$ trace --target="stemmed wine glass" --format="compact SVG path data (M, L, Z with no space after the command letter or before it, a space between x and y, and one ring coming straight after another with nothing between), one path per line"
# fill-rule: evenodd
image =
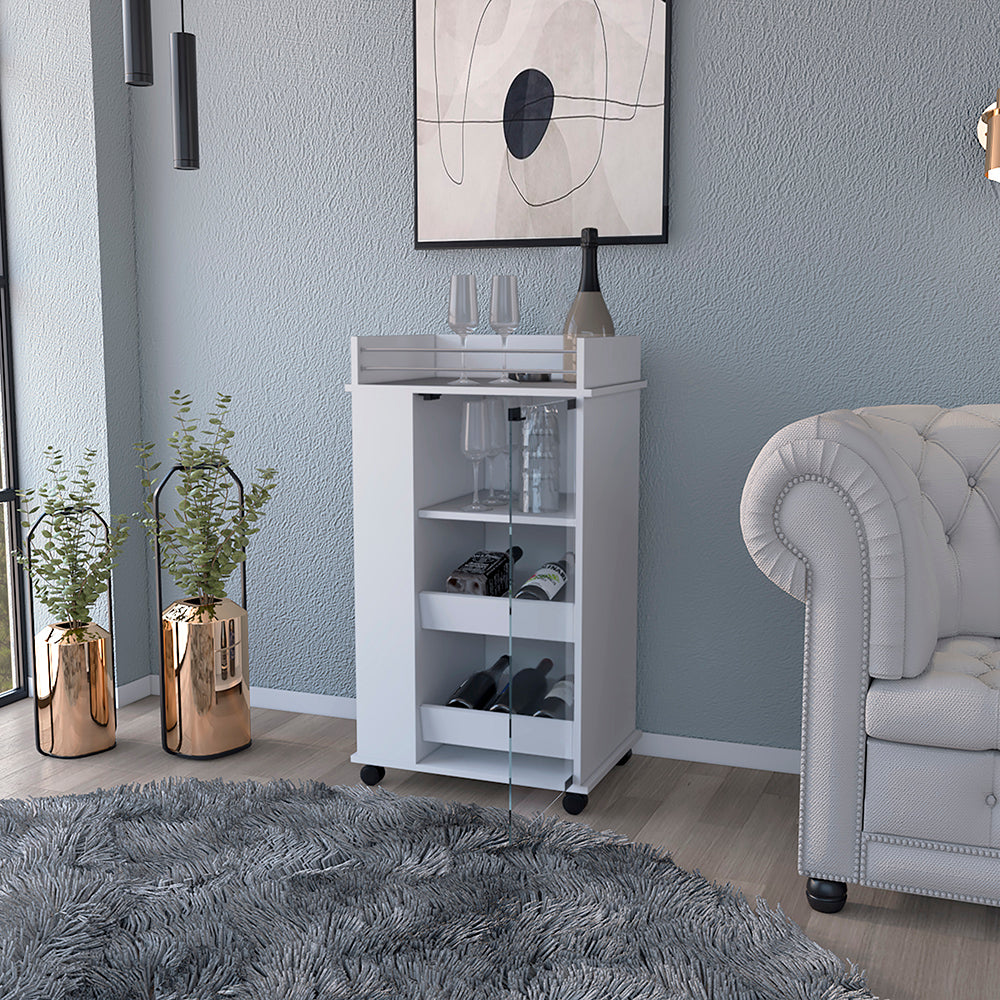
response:
M520 321L517 282L517 277L510 275L495 275L492 280L490 315L490 324L494 331L500 335L503 355L502 377L492 380L491 384L514 384L507 374L507 365L506 342L508 335L518 327Z
M462 350L462 368L461 377L448 383L455 385L471 385L475 382L466 375L466 362L465 347L467 334L478 327L478 309L475 276L455 274L451 279L448 321L450 327L459 337Z
M473 462L473 470L474 486L472 503L462 508L468 512L488 510L486 505L479 500L479 476L480 466L490 449L488 433L487 414L483 399L465 400L462 405L461 449L464 455Z
M511 497L506 488L495 489L496 471L496 460L500 455L509 455L508 424L506 417L506 403L501 397L493 396L484 400L486 411L488 449L487 456L490 490L485 503L489 506L506 505Z

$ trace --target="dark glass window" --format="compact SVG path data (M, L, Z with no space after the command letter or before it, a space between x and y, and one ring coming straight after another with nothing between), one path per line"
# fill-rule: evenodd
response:
M24 600L21 573L12 555L20 545L19 521L15 493L17 486L16 450L14 428L12 349L8 278L7 226L3 152L0 146L0 423L0 511L2 518L0 529L0 705L26 696L26 665L29 646L25 632Z

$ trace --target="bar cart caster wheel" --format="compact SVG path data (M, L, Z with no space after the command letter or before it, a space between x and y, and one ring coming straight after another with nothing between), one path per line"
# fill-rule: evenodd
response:
M847 895L846 884L842 882L813 878L807 879L806 896L810 906L814 910L825 913L837 913L845 906Z
M622 766L626 764L630 761L633 752L630 748L624 755L617 763L616 766Z
M566 812L571 815L578 815L584 810L588 803L589 799L587 794L567 792L564 795L562 802L563 807Z
M360 775L361 779L367 786L374 786L381 782L385 776L385 768L377 765L365 765L361 768Z

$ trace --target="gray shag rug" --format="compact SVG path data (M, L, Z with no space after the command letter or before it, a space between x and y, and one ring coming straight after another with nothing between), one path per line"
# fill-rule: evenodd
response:
M809 939L784 916L678 868L661 852L572 822L515 816L511 844L506 811L370 790L284 782L266 784L176 780L56 798L0 802L0 996L28 1000L309 1000L416 998L423 1000L785 1000L871 998L861 975Z

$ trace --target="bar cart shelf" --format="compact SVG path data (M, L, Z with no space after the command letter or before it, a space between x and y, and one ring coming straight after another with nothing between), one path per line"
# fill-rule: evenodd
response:
M494 386L488 382L504 368L499 338L488 335L467 337L465 365L476 385L450 385L464 361L456 335L353 337L351 384L353 431L357 748L351 759L362 766L362 781L376 785L387 767L561 791L566 811L577 814L586 804L588 794L611 768L627 759L640 734L635 727L639 397L642 387L638 337L580 340L576 357L576 381L567 381L561 336L510 336L507 342L507 371L548 374L548 380ZM560 506L549 513L509 513L506 507L468 512L471 465L458 450L461 404L471 396L501 396L509 409L547 402L558 405L561 454ZM489 665L511 647L516 670L548 655L575 684L571 719L549 719L446 707L444 702L466 676ZM559 601L547 602L446 593L447 575L476 550L506 550L512 538L525 554L515 568L514 589L541 563L574 551L575 569Z

